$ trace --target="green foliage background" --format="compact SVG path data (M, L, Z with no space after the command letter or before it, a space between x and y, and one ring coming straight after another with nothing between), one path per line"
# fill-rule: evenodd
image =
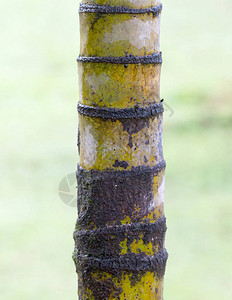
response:
M75 171L78 159L76 146L77 124L76 106L78 99L77 72L75 59L78 55L78 1L30 0L3 0L0 4L0 32L1 42L0 69L1 141L0 160L1 192L0 227L1 245L0 291L1 299L11 300L42 299L76 299L76 274L71 257L73 249L72 234L76 217L76 210L64 204L58 196L58 184L65 175ZM169 227L166 240L166 245L170 255L165 279L165 300L227 300L231 298L232 206L232 71L231 0L214 1L204 0L191 1L165 0L162 18L162 35L161 46L164 56L161 96L175 113L170 118L170 111L165 112L164 139L164 150L167 163L166 212Z

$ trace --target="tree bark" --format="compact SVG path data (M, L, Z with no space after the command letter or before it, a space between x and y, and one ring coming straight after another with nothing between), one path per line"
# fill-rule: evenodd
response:
M101 300L106 299L157 299L163 300L163 283L167 254L164 244L166 228L166 220L164 216L164 190L165 162L163 157L162 136L162 126L163 106L160 100L160 73L162 58L159 46L161 4L159 0L85 0L80 6L80 18L81 40L80 55L78 59L80 96L78 105L79 119L78 145L80 157L80 163L77 170L78 192L78 218L74 234L75 244L74 259L78 275L78 292L80 300L89 299Z

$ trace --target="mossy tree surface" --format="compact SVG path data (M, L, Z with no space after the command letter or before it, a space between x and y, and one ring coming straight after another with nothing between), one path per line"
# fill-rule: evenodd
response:
M78 57L80 97L78 106L79 116L79 135L78 139L80 158L77 174L78 186L78 219L74 234L75 244L74 258L78 275L78 292L80 300L89 299L103 300L108 299L152 299L163 300L163 279L167 255L164 245L166 226L164 214L164 200L165 164L162 145L162 117L163 109L159 93L160 83L161 55L159 46L160 14L162 6L159 0L84 0L80 7L81 41L80 57Z

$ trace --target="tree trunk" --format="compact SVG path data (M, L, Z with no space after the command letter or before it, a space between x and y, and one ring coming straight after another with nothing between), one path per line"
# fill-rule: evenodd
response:
M80 7L81 42L80 55L78 59L80 97L78 106L79 118L78 140L80 159L77 173L78 189L78 219L74 234L75 244L74 258L78 275L78 292L80 300L89 299L101 300L108 299L157 299L163 300L163 279L167 257L164 245L166 222L164 215L164 182L165 162L163 158L162 137L162 124L163 106L159 96L160 82L160 72L162 60L159 44L160 16L162 7L159 0L85 0Z

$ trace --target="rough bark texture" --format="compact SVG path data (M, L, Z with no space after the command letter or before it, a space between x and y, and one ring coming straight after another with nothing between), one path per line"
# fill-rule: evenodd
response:
M130 299L163 300L163 279L167 257L164 245L166 222L164 215L164 188L165 164L162 145L162 121L163 107L159 96L160 82L160 73L162 58L159 46L160 15L162 6L159 0L84 0L80 7L81 43L80 57L78 57L80 98L78 106L79 118L78 142L80 161L77 172L78 190L78 218L74 235L75 245L74 258L78 275L78 292L80 300L89 299L99 300L110 299Z

